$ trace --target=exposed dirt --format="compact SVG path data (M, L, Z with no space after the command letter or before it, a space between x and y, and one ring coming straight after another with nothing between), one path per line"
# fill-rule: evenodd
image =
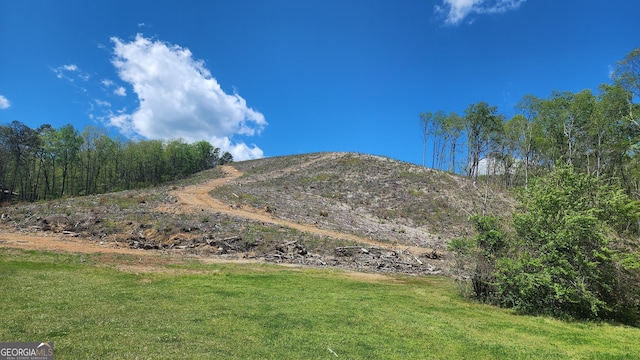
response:
M251 207L234 207L210 196L211 191L241 177L243 173L231 166L222 166L221 170L226 174L223 178L216 178L203 183L182 187L169 193L177 199L177 203L160 205L155 210L159 212L172 213L195 213L206 210L233 216L295 229L306 233L352 241L381 249L388 249L392 251L406 251L416 255L432 253L432 249L405 246L400 249L387 243L380 242L350 234L320 228L306 224L297 223L281 219L269 213L267 209L262 210ZM29 233L13 231L4 226L0 235L0 246L30 250L39 250L89 254L102 254L100 263L113 264L120 270L131 272L149 272L163 269L157 265L168 261L165 255L176 251L148 251L126 247L125 243L111 242L99 242L81 237L76 233L70 232L66 235L60 232ZM264 259L252 256L248 258L195 257L201 261L208 263L263 263ZM347 274L358 279L377 280L385 279L385 275L365 275L356 272ZM135 255L135 261L113 258L113 254ZM289 266L300 266L306 263L282 262L271 256L270 260ZM160 256L165 256L164 262L157 262ZM172 261L179 262L179 258L174 257ZM181 255L188 256L186 252Z
M388 249L399 249L400 247L351 234L319 228L311 225L288 221L277 217L269 213L269 209L257 209L249 206L245 207L234 207L210 196L209 192L215 189L241 177L243 173L229 165L221 167L226 176L222 178L214 179L204 183L185 187L174 191L170 194L178 198L178 204L165 204L159 207L157 211L168 212L197 212L205 209L229 215L282 226L317 235L353 241L360 243ZM417 254L427 253L434 250L413 246L403 246L402 249L408 249Z
M140 255L144 252L135 249L123 248L97 244L93 241L84 239L80 237L73 237L55 233L48 233L40 235L11 232L4 228L0 236L0 246L32 250L55 251L73 253L108 253L121 254Z
M469 235L468 215L482 211L509 211L509 197L488 186L480 188L467 179L386 158L356 153L317 153L263 159L220 166L175 183L152 188L12 205L3 208L0 223L0 246L82 253L101 253L117 259L117 253L145 257L139 264L126 264L128 270L150 267L148 258L177 260L193 258L208 262L242 261L338 268L383 273L428 274L447 274L452 260L447 257L447 243L450 239Z

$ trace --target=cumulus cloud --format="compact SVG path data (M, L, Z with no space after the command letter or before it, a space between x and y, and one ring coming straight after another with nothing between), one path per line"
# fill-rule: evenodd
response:
M114 90L114 94L120 96L126 96L126 91L124 87L119 87Z
M256 159L264 157L263 151L259 147L252 145L251 147L242 142L233 144L228 137L217 138L219 137L214 137L210 139L211 144L232 154L233 158L236 160L252 159Z
M0 96L0 109L6 109L10 107L11 106L10 102L5 96L1 95Z
M236 93L230 94L225 93L218 82L205 67L203 61L194 58L189 49L156 40L152 40L138 34L133 41L127 42L115 37L111 39L114 45L114 57L112 61L121 80L130 84L138 99L139 107L131 113L123 113L111 116L107 123L116 127L126 134L158 139L181 138L187 141L207 140L224 151L229 151L236 160L241 160L262 157L262 150L255 145L249 146L241 142L236 144L233 140L234 135L249 136L258 135L267 124L263 114L247 106L246 100Z
M527 0L443 0L441 5L436 5L435 7L436 13L441 13L446 15L445 23L451 25L456 25L463 21L468 16L472 14L497 14L516 9L522 5Z

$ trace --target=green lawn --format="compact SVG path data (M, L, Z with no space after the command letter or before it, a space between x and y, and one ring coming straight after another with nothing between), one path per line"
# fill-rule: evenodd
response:
M509 311L471 302L459 297L451 280L432 277L394 277L364 280L336 270L298 269L256 264L218 264L208 265L192 262L163 265L161 260L150 269L131 268L127 271L118 270L113 263L134 263L135 258L122 256L105 263L104 256L71 255L0 248L0 341L54 341L56 359L411 359L537 359L572 358L599 359L638 358L640 351L640 329L606 324L567 323L547 318L515 315Z

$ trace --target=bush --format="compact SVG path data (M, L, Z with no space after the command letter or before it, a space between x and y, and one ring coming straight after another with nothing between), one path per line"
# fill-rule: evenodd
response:
M468 279L471 283L472 293L474 297L484 302L495 303L497 298L495 282L495 271L496 261L501 255L505 248L505 235L499 226L496 218L488 216L480 216L476 215L471 217L474 227L478 234L475 238L471 239L465 238L455 239L450 242L448 248L452 251L457 254L458 261L457 265L458 271L458 275L460 279Z
M494 218L486 217L472 217L478 234L471 244L471 249L460 246L464 242L456 241L451 249L475 262L475 270L471 278L475 296L483 301L489 301L530 314L545 314L562 318L581 319L614 320L637 325L640 314L640 257L638 253L637 229L640 211L638 202L631 200L613 181L605 185L602 180L591 176L574 172L572 168L562 167L533 183L519 195L520 209L512 218L513 234L505 235Z

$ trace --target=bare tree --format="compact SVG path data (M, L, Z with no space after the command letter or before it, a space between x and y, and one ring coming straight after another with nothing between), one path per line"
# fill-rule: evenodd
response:
M419 113L420 119L420 125L423 141L423 161L422 163L423 167L426 167L426 151L428 139L430 133L429 129L431 125L433 118L433 114L430 112Z

